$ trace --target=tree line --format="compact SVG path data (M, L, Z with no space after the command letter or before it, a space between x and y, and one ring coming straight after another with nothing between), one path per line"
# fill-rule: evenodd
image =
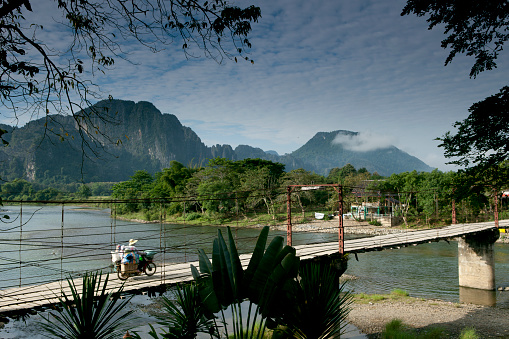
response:
M288 185L342 184L344 213L348 212L351 206L360 205L364 202L377 203L381 206L394 205L392 210L382 209L380 213L391 213L401 217L406 225L439 225L452 223L452 202L455 202L458 222L469 222L493 218L494 194L499 196L503 188L474 183L461 172L443 172L436 170L429 172L406 172L384 177L361 168L357 170L350 164L331 169L328 175L324 176L301 169L285 172L283 164L260 159L246 159L238 161L216 158L200 169L187 167L174 160L169 167L153 176L145 171L138 171L127 181L116 184L112 187L112 198L127 201L117 206L117 214L141 213L147 220L159 219L162 208L164 214L181 217L189 221L200 218L231 220L238 218L254 218L265 216L266 220L281 221L286 219L287 189ZM294 189L291 195L291 201L295 216L305 219L306 213L316 211L334 213L338 208L338 196L333 189L308 190ZM156 199L164 199L164 207Z
M83 200L91 197L118 200L114 210L117 215L153 220L161 219L161 211L167 219L189 221L200 219L204 222L208 220L227 221L250 218L274 222L286 220L287 190L288 185L307 185L338 184L342 185L343 212L348 213L352 206L360 206L364 203L374 203L380 206L379 213L400 216L405 225L442 225L452 223L452 201L455 203L458 222L486 221L493 217L495 195L500 198L504 187L504 181L491 181L489 186L482 178L476 178L461 171L404 172L386 177L368 171L364 168L356 169L350 164L334 168L325 176L301 169L285 172L284 164L260 159L246 159L237 161L220 158L214 158L204 167L187 167L176 161L172 161L169 167L153 174L145 170L136 171L127 181L115 183L83 183L69 182L63 178L55 178L37 182L30 182L20 179L6 182L0 186L1 198L6 201L13 200L32 201ZM297 188L292 190L291 201L294 217L302 219L316 211L329 215L338 211L338 195L333 189L303 190ZM499 210L505 200L499 199Z

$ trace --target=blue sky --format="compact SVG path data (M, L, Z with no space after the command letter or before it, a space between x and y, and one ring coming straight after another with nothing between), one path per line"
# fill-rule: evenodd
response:
M473 80L468 75L474 59L459 55L449 66L443 67L448 51L441 48L440 43L444 36L441 29L428 30L425 19L414 16L401 17L400 13L406 2L402 0L369 1L265 0L243 1L237 5L254 4L261 7L262 19L254 25L250 40L254 46L248 53L255 63L227 61L220 64L205 58L186 60L179 43L155 54L137 46L126 44L130 62L117 59L114 68L104 75L96 74L94 81L100 85L105 97L110 94L117 99L152 102L161 112L175 114L184 125L192 128L206 145L221 144L246 144L282 154L293 152L318 132L343 129L360 132L361 138L355 142L360 151L392 144L440 170L451 170L434 140L452 128L454 121L465 119L472 104L498 92L507 83L508 65L507 54L502 54L495 70L482 73Z

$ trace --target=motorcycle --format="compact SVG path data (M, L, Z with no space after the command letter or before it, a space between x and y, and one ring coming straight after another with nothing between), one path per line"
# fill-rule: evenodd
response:
M114 269L117 273L118 278L121 280L126 280L130 277L140 275L144 273L148 276L152 276L156 271L156 265L153 261L153 258L158 251L147 251L143 252L140 252L141 259L141 263L133 263L121 264L121 255L117 252L112 252L112 258L115 262Z

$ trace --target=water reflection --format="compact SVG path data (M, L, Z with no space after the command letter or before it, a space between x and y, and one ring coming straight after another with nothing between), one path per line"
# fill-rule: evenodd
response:
M497 292L495 291L484 290L465 287L459 287L459 299L461 303L464 303L480 305L489 306L493 307L497 305Z

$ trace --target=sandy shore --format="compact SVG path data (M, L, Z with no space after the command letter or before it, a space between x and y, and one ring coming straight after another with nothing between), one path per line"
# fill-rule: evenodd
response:
M404 324L420 330L425 330L435 327L441 327L456 338L463 328L471 327L475 329L481 338L509 338L509 309L505 309L466 304L462 304L433 300L413 299L409 302L401 301L384 301L366 304L352 304L352 309L349 315L349 321L365 334L375 338L383 331L385 324L394 319L401 319Z

